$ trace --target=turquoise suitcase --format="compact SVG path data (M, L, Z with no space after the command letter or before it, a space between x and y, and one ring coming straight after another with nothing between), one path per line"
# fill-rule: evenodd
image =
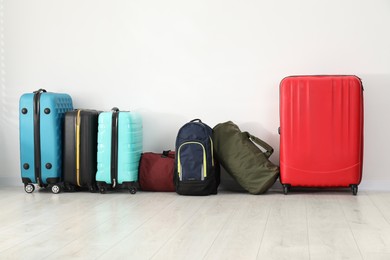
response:
M62 178L62 150L63 128L64 114L68 111L73 109L72 98L67 94L63 94L47 92L43 89L30 93L23 94L20 98L19 103L19 123L20 145L20 164L22 181L27 193L32 193L35 188L34 183L41 187L50 187L53 193L59 193L61 188L59 184Z
M99 115L98 124L98 144L96 181L100 192L105 193L107 189L128 188L131 194L136 194L137 187L139 163L143 146L143 135L142 118L138 113L121 111L114 107L111 112L103 112Z

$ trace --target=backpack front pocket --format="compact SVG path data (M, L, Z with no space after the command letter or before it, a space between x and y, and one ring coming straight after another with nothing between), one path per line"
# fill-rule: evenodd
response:
M178 173L180 181L202 181L207 175L207 171L206 152L205 148L202 143L198 142L186 142L181 144L178 150Z

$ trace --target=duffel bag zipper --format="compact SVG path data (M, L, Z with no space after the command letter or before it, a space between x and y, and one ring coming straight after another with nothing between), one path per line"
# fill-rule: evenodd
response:
M211 160L212 164L212 166L213 168L215 164L214 161L214 152L213 145L213 141L211 137L212 136L209 136L211 147L210 146L211 152L211 156L212 156Z

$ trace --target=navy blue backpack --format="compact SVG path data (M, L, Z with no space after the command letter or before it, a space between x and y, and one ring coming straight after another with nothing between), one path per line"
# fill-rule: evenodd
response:
M177 135L176 144L175 172L174 177L176 192L181 195L204 195L217 194L217 189L220 182L220 166L215 157L213 142L212 138L213 130L199 119L194 119L181 127Z

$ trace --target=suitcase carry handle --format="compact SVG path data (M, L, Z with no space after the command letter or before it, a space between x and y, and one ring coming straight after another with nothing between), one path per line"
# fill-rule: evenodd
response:
M115 107L114 107L110 110L114 112L119 112L120 111L119 108Z
M257 137L252 135L248 132L243 132L243 134L247 136L249 139L263 148L267 150L266 151L264 154L268 159L272 154L274 151L274 149L268 144L264 141Z
M39 90L32 92L35 94L44 92L48 92L44 89L39 89Z

